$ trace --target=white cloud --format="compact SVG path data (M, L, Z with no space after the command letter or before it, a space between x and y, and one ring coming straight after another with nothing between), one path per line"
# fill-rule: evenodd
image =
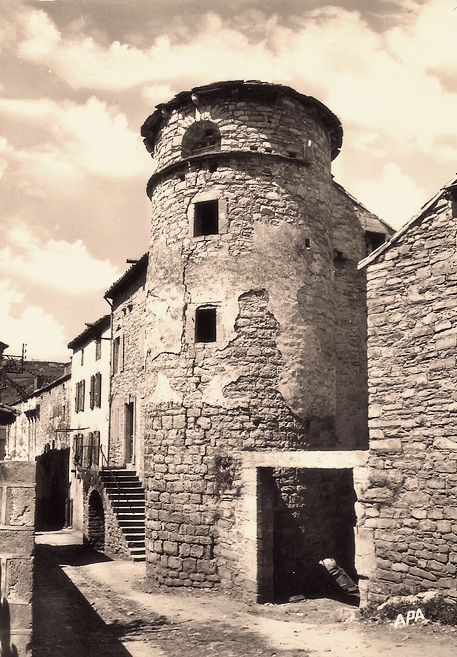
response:
M210 13L202 20L201 31L187 44L172 44L170 38L165 34L156 38L152 46L144 50L115 41L105 48L90 37L80 38L62 36L44 11L34 10L25 15L24 38L18 48L20 56L27 60L45 65L72 87L76 89L120 90L134 87L168 83L172 80L194 77L199 81L233 77L239 78L241 70L246 78L257 75L268 79L275 66L273 53L268 50L265 43L251 44L241 31L225 27L220 17Z
M33 234L27 226L19 225L9 231L5 240L8 245L0 250L0 270L6 275L36 283L44 284L57 290L64 290L69 293L82 295L88 292L99 292L107 288L118 276L118 270L107 261L102 261L92 258L81 240L70 243L62 240L58 241L50 239L45 242Z
M416 185L413 179L402 173L401 169L395 163L387 163L383 169L381 178L374 181L362 181L354 183L354 190L359 200L371 210L391 223L394 228L398 229L410 218L418 212L427 198L425 190Z
M346 122L395 140L398 148L416 148L426 153L431 151L438 136L455 134L455 117L457 113L457 93L443 91L438 73L455 73L457 66L457 42L455 35L457 16L453 0L432 0L424 5L409 2L410 20L384 34L375 33L355 10L350 12L340 7L328 6L302 13L296 20L296 29L282 25L276 15L267 20L265 39L255 42L250 41L240 27L230 26L215 14L209 14L200 22L200 30L188 41L175 43L165 34L156 38L151 48L142 49L115 41L106 47L89 38L62 35L44 12L35 10L28 13L25 25L25 37L20 46L21 56L48 66L73 87L106 90L119 90L142 86L144 96L167 101L171 87L180 90L181 84L204 83L220 79L258 79L286 82L323 100ZM101 145L94 141L94 152Z
M27 9L22 14L18 55L35 65L44 66L74 89L90 89L99 94L133 89L137 98L154 104L168 100L183 88L220 79L258 79L288 84L319 99L341 118L348 138L343 150L349 158L362 157L413 162L427 155L427 165L446 167L456 159L457 147L455 120L457 113L457 86L454 81L457 67L457 11L454 0L429 0L425 2L398 1L399 24L385 32L375 32L363 18L362 13L330 5L298 13L286 23L283 16L256 12L224 20L214 12L202 16L194 33L189 26L181 25L184 36L180 42L172 25L160 35L151 36L147 47L142 48L117 41L106 43L94 36L81 36L73 25L58 28L44 11ZM89 176L124 177L147 174L148 163L138 134L130 131L125 114L94 96L84 104L69 102L0 100L0 114L25 120L43 136L40 143L9 154L20 167L16 183L23 191L50 198L63 188L68 195ZM403 171L387 164L380 180L353 182L350 191L362 190L375 200L377 208L389 209L388 220L416 206L424 191L412 179L413 164ZM403 181L403 201L386 184L393 179ZM412 195L407 204L406 191Z
M25 122L31 136L31 145L26 149L0 148L21 167L20 174L24 187L29 184L30 180L35 181L34 187L53 189L56 183L61 183L72 176L85 175L94 175L109 178L130 178L146 170L146 160L139 132L130 131L125 114L92 96L84 105L68 101L60 103L46 99L33 100L0 99L0 114L17 122Z
M69 358L69 353L64 340L64 327L56 321L52 315L44 311L40 306L30 305L20 309L16 308L23 302L24 295L18 291L9 279L0 280L0 321L1 331L0 340L10 345L7 353L21 355L22 344L27 344L27 358L48 360L65 360Z

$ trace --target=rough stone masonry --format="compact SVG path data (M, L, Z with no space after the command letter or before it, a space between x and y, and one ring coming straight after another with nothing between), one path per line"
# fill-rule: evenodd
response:
M368 299L368 346L370 458L365 473L365 484L360 492L360 524L367 538L371 534L370 598L375 601L385 598L386 594L407 594L432 589L456 589L457 563L457 379L456 360L457 328L455 318L457 303L456 215L452 188L443 190L387 245L363 263L367 271Z
M26 462L2 461L0 465L0 619L0 638L2 650L11 649L11 653L23 657L30 654L30 647L32 627L33 556L34 540L35 492L35 462Z
M316 583L318 559L332 552L349 571L354 569L354 494L351 459L332 458L314 474L297 455L304 452L354 453L367 448L365 278L356 265L365 254L365 238L360 216L372 216L332 181L331 162L341 147L342 131L339 121L324 105L285 86L230 81L184 92L157 108L141 129L155 169L148 185L152 214L144 319L144 466L147 501L146 527L148 575L161 586L216 586L266 600ZM252 454L262 454L262 466L257 466ZM311 507L320 509L320 516L310 513Z

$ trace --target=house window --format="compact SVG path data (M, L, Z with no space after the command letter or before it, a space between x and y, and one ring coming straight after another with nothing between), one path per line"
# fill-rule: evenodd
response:
M386 241L386 237L384 233L380 233L368 231L366 231L365 234L366 251L366 255L369 255Z
M95 358L96 360L100 360L101 356L102 342L101 337L98 337L95 343Z
M84 349L81 349L81 358L80 362L81 366L84 365Z
M196 309L195 320L195 342L201 343L216 342L216 308L212 307L201 307Z
M76 413L84 411L85 391L85 381L83 380L75 384L76 386L75 409Z
M83 434L74 434L74 463L76 467L81 467L83 463Z
M117 373L118 371L122 371L123 367L123 341L122 336L117 336L113 341L112 364L112 369L113 373Z
M99 465L100 439L100 431L89 432L89 439L87 453L87 458L86 467L97 466Z
M91 376L90 387L90 408L92 409L96 407L101 408L101 373L97 372L96 374Z
M218 234L219 230L219 223L218 200L203 201L195 203L194 208L194 229L193 233L195 237L198 236L205 235Z

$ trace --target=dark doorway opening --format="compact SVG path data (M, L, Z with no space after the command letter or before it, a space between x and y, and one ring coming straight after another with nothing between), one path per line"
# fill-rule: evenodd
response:
M346 595L325 568L318 562L331 557L356 582L354 529L356 522L354 507L356 497L354 489L352 469L322 469L270 468L269 491L264 488L267 496L271 498L273 534L272 540L273 596L275 600L287 600L293 596L302 595L309 597L342 597Z
M35 522L37 531L59 530L65 526L67 517L66 509L68 504L69 448L64 449L49 449L36 458L36 503Z
M94 550L103 551L105 544L105 519L103 506L101 498L97 491L93 490L90 495L88 506L88 543Z

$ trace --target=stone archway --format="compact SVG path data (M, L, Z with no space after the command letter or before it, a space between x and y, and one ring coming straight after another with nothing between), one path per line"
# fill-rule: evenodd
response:
M105 546L105 517L103 505L100 495L96 490L93 490L89 496L88 507L88 542L91 547L99 551L103 551Z

